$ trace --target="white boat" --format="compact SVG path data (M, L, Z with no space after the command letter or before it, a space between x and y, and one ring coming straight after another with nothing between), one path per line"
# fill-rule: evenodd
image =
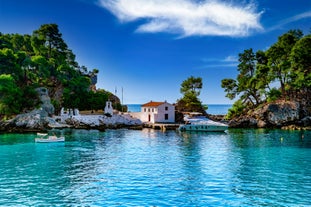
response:
M39 133L38 131L37 136L47 136L49 134L45 133Z
M229 126L223 123L213 121L205 117L200 115L200 113L190 113L189 115L185 115L184 120L186 123L187 124L180 125L179 128L180 131L193 131L212 132L223 132L227 130Z
M40 143L44 143L59 142L64 142L65 140L65 138L63 137L52 136L48 136L47 138L44 137L48 135L41 134L42 137L35 138L35 142Z

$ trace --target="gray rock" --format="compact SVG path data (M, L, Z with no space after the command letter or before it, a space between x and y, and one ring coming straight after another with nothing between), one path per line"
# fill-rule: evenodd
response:
M311 118L309 115L308 117L304 117L304 118L300 120L299 124L304 127L311 126Z
M235 118L229 122L229 127L257 127L261 128L268 127L280 127L293 124L298 123L300 119L300 104L297 102L285 101L283 102L267 104L260 108L249 112L245 115ZM308 125L310 119L306 119L302 122L304 126Z
M48 94L48 89L43 87L39 87L41 88L37 88L36 90L39 96L40 101L42 102L41 108L47 112L49 116L53 115L55 110L53 104L52 106L50 98Z
M49 128L49 124L54 125L55 125L55 123L49 116L53 115L54 113L54 107L51 103L50 101L50 97L48 95L48 91L46 88L40 87L42 88L37 88L36 90L42 103L41 107L37 109L35 109L28 113L22 114L17 115L14 119L8 121L3 125L1 126L4 126L2 130L8 131L12 131L16 130L20 131L25 130L31 130L36 131L45 130L48 126Z
M280 126L299 120L299 114L300 110L299 103L295 102L286 102L282 103L276 104L271 104L267 105L266 110L267 118L266 116L267 121L271 123L273 125Z

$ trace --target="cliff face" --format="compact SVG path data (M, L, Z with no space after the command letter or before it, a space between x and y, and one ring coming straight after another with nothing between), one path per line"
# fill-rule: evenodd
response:
M254 110L250 111L245 115L230 120L229 125L231 127L248 127L261 128L270 127L274 128L275 127L280 128L286 126L294 125L304 127L310 126L310 117L305 114L307 113L302 113L304 110L298 102L290 101L281 101L283 102L272 103L266 104L261 107Z

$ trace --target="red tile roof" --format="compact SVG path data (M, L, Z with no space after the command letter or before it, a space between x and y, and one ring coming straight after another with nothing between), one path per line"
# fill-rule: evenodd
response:
M157 107L165 103L166 102L155 102L151 101L147 103L142 105L142 107Z

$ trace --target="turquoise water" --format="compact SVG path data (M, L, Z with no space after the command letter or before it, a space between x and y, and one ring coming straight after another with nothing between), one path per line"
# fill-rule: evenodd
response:
M227 114L228 110L233 106L230 104L208 104L208 108L207 113L215 115L223 115ZM141 104L128 104L128 111L133 112L140 112L141 110Z
M180 133L173 131L162 132L150 129L145 129L141 131L129 130L107 130L106 132L79 130L55 131L66 136L66 143L34 143L35 134L0 134L0 206L311 206L311 132L271 130L231 130L227 133Z

